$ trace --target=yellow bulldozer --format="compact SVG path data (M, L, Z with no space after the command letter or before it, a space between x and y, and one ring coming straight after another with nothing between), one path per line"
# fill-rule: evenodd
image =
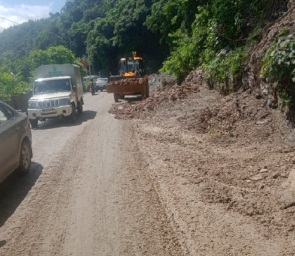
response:
M136 52L132 52L132 57L124 58L119 59L119 66L118 70L120 75L110 76L108 82L106 86L107 93L114 93L114 99L116 103L120 99L124 99L126 95L140 95L141 99L149 97L149 92L148 77L149 76L145 75L142 57L136 56Z

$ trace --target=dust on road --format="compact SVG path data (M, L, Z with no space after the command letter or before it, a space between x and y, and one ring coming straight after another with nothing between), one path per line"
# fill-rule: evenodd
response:
M104 92L94 96L86 95L84 112L75 126L65 122L49 122L41 125L39 129L33 131L34 141L34 161L29 175L20 179L12 177L0 185L0 224L0 255L165 255L274 255L295 255L294 197L286 192L292 182L291 177L295 176L294 165L294 146L284 139L290 131L276 111L255 111L261 103L242 93L222 99L217 92L200 87L194 88L172 88L172 95L167 91L162 93L165 99L154 97L140 103L124 101L112 108L111 112L125 120L119 120L108 112L113 104L113 96ZM230 131L227 120L233 120Z
M1 223L0 234L0 255L18 256L23 255L143 255L181 255L180 247L162 207L157 194L149 177L148 165L139 150L134 130L131 123L116 120L108 112L113 100L112 96L104 92L93 96L86 94L84 112L75 126L65 121L52 121L41 124L37 130L33 130L33 145L34 155L32 167L28 176L18 179L11 177L1 185L0 208Z

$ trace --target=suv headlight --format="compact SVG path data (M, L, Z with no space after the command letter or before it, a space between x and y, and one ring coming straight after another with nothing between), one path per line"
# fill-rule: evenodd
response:
M29 101L28 103L28 107L31 108L38 108L38 102L36 101Z
M71 102L70 98L66 97L68 98L63 98L59 99L59 105L62 106L70 105L71 103Z

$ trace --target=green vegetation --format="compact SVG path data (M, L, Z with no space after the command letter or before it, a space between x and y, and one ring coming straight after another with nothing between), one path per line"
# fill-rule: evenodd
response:
M3 101L8 101L10 100L12 95L18 94L22 93L26 91L31 87L29 83L24 82L20 74L14 74L7 71L0 71L0 99L5 100Z
M292 33L291 35L277 37L277 39L270 47L267 51L263 59L263 63L261 73L264 78L268 81L276 84L275 88L277 92L279 99L279 106L282 108L287 107L289 108L294 106L295 94L295 37Z
M228 94L236 91L238 85L241 84L242 74L243 69L246 63L246 53L243 48L236 48L235 50L229 51L224 50L220 52L217 56L214 56L214 53L206 51L205 61L203 67L207 72L207 79L211 87L214 87L224 94Z
M271 19L277 18L276 9L285 6L286 2L282 0L149 0L73 0L67 2L60 13L51 14L49 18L36 21L30 21L20 25L12 27L0 33L0 69L15 74L19 74L18 79L30 84L30 78L36 65L55 62L72 62L79 63L87 61L89 65L85 68L92 74L117 74L117 62L120 56L130 56L131 51L137 51L146 61L146 71L149 73L161 70L175 75L181 82L192 69L202 66L212 87L217 87L222 93L230 93L239 87L244 66L247 62L247 47L260 38L264 24ZM266 63L264 69L267 75L275 78Z
M33 78L35 69L39 66L44 64L65 63L73 63L80 64L80 60L74 56L73 52L63 46L53 46L45 50L33 50L26 56L22 59L14 62L10 60L6 62L4 60L0 68L0 99L8 101L10 100L12 95L24 93L30 90L32 86ZM6 57L6 61L10 58Z

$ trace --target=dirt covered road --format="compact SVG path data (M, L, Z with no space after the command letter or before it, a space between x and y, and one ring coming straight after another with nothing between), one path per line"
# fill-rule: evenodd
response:
M84 114L79 117L76 126L64 121L60 122L51 121L40 125L39 129L33 131L33 145L34 155L32 167L28 176L20 178L13 176L8 178L0 187L0 255L18 256L39 255L86 255L182 255L181 249L155 189L149 175L149 165L143 157L138 145L135 132L131 123L114 119L108 111L113 103L113 96L104 92L93 96L86 94L85 99Z
M147 99L140 102L125 100L113 106L113 96L104 92L93 96L86 94L84 112L75 125L65 122L46 122L33 132L34 142L34 158L30 174L22 178L11 176L0 187L0 255L16 256L21 255L99 255L154 255L192 255L259 255L295 255L294 189L295 177L294 134L278 111L262 108L263 100L257 100L248 92L239 93L223 98L215 91L206 89L195 82L188 85L173 87L157 92Z

